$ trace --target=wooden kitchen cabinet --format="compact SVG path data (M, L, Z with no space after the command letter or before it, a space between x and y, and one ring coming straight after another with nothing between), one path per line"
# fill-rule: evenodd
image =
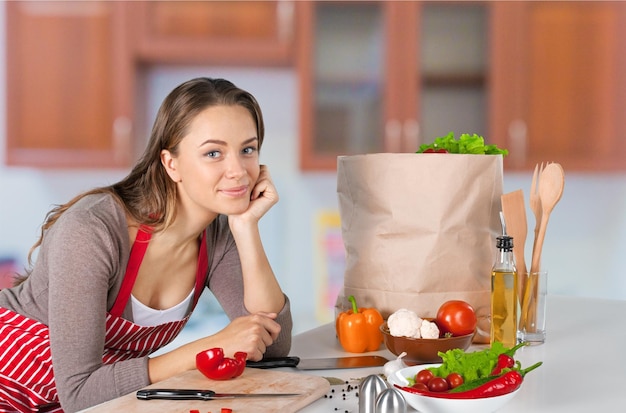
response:
M124 3L103 1L75 2L44 1L40 2L6 2L7 48L7 164L36 167L126 167L131 162L132 106L132 63L128 52Z
M493 7L493 39L491 91L491 134L497 143L510 149L512 154L506 161L511 169L528 169L541 162L552 161L561 163L566 171L607 171L626 170L626 124L624 120L626 104L626 2L497 2Z
M336 2L300 2L297 65L300 77L301 131L300 163L303 170L335 170L337 155L382 152L415 152L421 143L428 142L451 131L486 134L485 98L487 81L486 48L484 38L487 26L488 3L457 3L453 6L442 2L423 3L414 1ZM450 18L458 25L456 30L438 24L443 19ZM440 47L448 47L453 57L441 60Z
M334 2L324 1L299 3L297 64L300 77L301 119L300 165L303 170L335 170L337 155L380 152L414 152L420 144L452 131L482 134L488 142L511 150L503 165L508 170L529 170L539 161L559 161L568 171L625 170L626 141L624 135L623 109L626 105L626 4L621 2L418 2L414 1Z
M200 64L209 63L247 65L284 65L292 63L294 20L294 1L145 1L131 2L133 21L136 25L137 58L145 62L151 62L185 64Z
M293 1L204 2L184 1L135 2L85 1L40 1L6 2L7 52L7 122L6 161L8 165L39 167L85 167L92 168L129 166L143 149L135 134L144 132L135 127L137 116L143 110L135 105L135 96L141 95L140 68L146 65L169 64L205 64L270 66L291 64L293 55Z

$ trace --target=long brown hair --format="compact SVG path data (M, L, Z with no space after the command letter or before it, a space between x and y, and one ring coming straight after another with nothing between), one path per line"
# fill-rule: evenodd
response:
M239 105L248 110L256 124L259 149L264 140L264 122L259 104L251 94L237 87L228 80L202 77L190 80L176 87L164 100L158 111L151 133L149 142L142 156L125 178L112 185L93 189L78 195L65 204L57 205L47 214L38 240L31 248L28 255L28 262L31 267L27 272L26 277L32 270L32 254L41 245L46 232L64 212L85 196L95 194L111 194L137 223L149 225L156 230L166 228L172 223L176 215L176 204L177 192L175 183L170 179L161 163L161 151L167 149L176 157L178 150L178 145L186 134L193 119L207 107L222 105Z

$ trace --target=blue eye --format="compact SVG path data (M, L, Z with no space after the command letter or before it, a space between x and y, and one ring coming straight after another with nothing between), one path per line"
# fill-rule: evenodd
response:
M220 156L220 152L218 151L211 151L207 152L206 156L212 158L216 158Z
M252 146L244 148L242 152L249 155L254 153L257 152L257 148Z

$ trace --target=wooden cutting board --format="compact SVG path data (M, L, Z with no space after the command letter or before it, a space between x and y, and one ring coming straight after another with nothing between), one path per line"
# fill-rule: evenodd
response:
M270 413L275 412L295 412L323 396L330 390L330 384L326 378L304 374L249 368L241 376L228 381L213 381L206 378L197 369L158 383L149 387L156 388L209 389L217 392L240 393L299 393L299 396L289 397L263 398L229 399L204 401L140 400L136 398L136 392L85 410L83 412L96 413L127 412L140 413L188 413L192 409L197 409L202 413L219 413L222 407L227 407L233 409L233 413L256 412Z

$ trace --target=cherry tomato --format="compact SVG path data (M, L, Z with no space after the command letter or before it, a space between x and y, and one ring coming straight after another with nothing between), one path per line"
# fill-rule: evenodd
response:
M459 386L464 383L463 377L458 373L454 373L454 372L449 374L446 378L447 381L450 388L451 389L455 388Z
M447 391L449 388L448 382L444 378L440 377L433 377L428 383L428 389L433 392L440 392Z
M472 306L467 302L460 300L450 300L441 305L437 313L437 316L435 321L443 334L449 333L453 336L458 336L470 334L475 331L477 320L475 312Z
M423 383L419 382L416 382L415 384L410 387L412 387L420 391L422 391L426 392L429 390L427 385Z
M430 380L434 377L434 375L431 370L426 369L424 369L419 371L416 375L415 379L416 383L422 383L426 385L428 384Z

